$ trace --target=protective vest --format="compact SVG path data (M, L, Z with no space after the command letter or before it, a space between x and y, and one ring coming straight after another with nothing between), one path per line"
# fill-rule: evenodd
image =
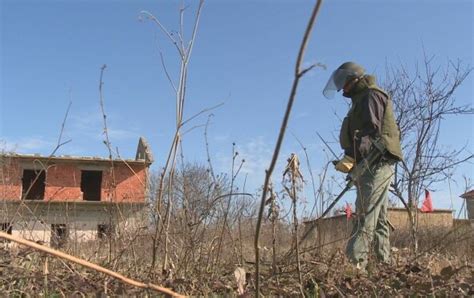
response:
M391 158L399 161L403 160L403 156L400 141L400 132L394 116L392 100L389 95L375 84L375 78L371 76L367 76L361 80L358 84L356 92L351 97L353 102L350 110L345 118L341 127L340 136L340 142L341 146L345 151L352 147L354 140L350 137L354 135L355 129L362 126L361 117L358 117L359 111L357 103L368 94L371 90L375 90L385 95L387 99L385 105L385 109L381 127L381 133L380 138L389 153Z

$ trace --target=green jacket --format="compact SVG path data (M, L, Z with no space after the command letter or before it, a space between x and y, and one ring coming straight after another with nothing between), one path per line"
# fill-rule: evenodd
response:
M351 98L352 104L350 109L342 124L340 134L340 143L346 154L354 158L358 161L364 158L370 152L373 140L379 138L386 147L388 152L386 158L397 161L403 160L403 156L400 143L400 134L398 126L395 119L392 102L389 95L383 90L378 87L375 82L375 77L371 76L365 76L356 83L349 93L343 95Z

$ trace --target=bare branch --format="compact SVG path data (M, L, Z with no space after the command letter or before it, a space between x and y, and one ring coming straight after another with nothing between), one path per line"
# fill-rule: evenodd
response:
M177 89L171 78L164 61L163 53L160 50L160 58L162 65L164 71L170 84L175 92L177 92Z
M224 102L223 102L209 108L206 108L200 111L194 115L192 116L188 119L182 122L181 126L183 126L187 124L189 122L201 115L207 112L209 112L220 107L224 105Z
M163 32L170 40L175 46L181 56L184 57L185 54L178 45L178 43L173 37L171 34L162 24L154 15L149 12L144 10L140 12L140 15L144 15L147 19L151 20L156 23Z

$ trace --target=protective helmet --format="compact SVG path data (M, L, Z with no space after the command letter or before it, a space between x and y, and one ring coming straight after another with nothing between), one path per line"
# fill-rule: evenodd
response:
M345 62L334 71L330 77L323 91L324 96L329 99L333 98L336 91L340 91L344 86L347 80L360 77L365 74L365 69L361 66L353 62Z

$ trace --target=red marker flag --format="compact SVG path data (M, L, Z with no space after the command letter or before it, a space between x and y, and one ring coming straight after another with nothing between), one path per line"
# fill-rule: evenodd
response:
M347 219L351 218L352 214L351 204L350 206L350 204L346 202L345 213L346 213L346 217Z
M433 204L430 192L426 189L425 190L425 198L423 202L422 207L419 209L423 212L431 212L434 210L433 205Z

